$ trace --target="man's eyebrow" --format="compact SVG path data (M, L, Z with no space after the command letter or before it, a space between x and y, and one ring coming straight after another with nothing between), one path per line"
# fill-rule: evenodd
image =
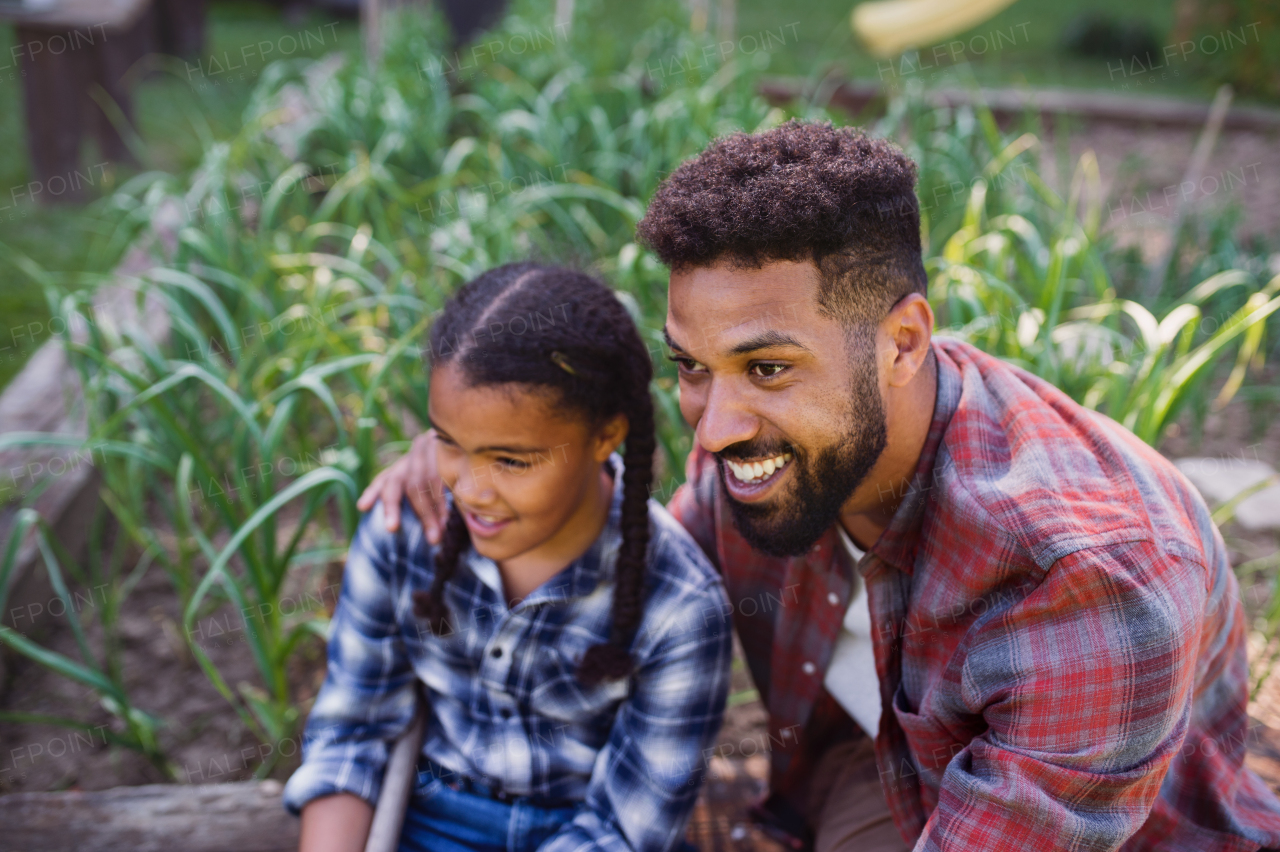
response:
M812 351L792 335L775 330L766 330L738 343L729 350L729 355L740 355L749 354L761 349L784 347L798 348L806 352Z
M683 352L684 348L677 344L671 336L665 324L664 325L662 332L664 340L669 349L676 351Z

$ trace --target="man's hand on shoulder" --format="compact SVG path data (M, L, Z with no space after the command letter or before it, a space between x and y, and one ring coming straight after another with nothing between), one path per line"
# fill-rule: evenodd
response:
M360 511L369 511L378 500L382 501L387 532L399 530L401 499L407 495L411 506L421 521L429 542L438 545L447 516L447 504L444 498L443 484L436 470L434 430L428 430L415 438L409 451L389 467L377 475L359 498L357 506Z

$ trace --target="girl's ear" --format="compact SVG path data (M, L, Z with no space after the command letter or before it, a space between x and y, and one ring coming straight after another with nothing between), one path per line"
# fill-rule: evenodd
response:
M593 449L593 456L597 462L602 463L623 443L629 430L629 424L625 415L619 413L605 422L596 434Z

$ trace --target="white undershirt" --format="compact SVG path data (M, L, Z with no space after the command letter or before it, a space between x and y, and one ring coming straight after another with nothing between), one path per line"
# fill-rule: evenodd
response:
M852 573L851 599L824 680L825 689L874 740L878 732L881 709L880 689L875 667L869 607L865 586L856 566L864 554L852 541L842 527L837 524L839 536L855 567Z

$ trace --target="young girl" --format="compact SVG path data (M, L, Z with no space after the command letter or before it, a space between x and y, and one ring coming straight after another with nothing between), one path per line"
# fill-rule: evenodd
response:
M332 624L327 677L308 719L303 764L287 783L286 806L302 813L302 852L362 851L391 741L410 722L419 681L427 708L426 732L400 849L436 852L577 852L594 849L670 850L679 847L703 772L704 756L721 724L730 670L729 609L717 576L693 540L649 495L655 444L648 353L626 310L606 287L579 272L524 263L492 269L464 287L447 305L430 334L430 412L439 474L452 495L451 511L439 548L429 545L413 512L405 511L399 532L387 533L381 502L365 517L350 548L341 596ZM625 460L614 452L625 441Z

